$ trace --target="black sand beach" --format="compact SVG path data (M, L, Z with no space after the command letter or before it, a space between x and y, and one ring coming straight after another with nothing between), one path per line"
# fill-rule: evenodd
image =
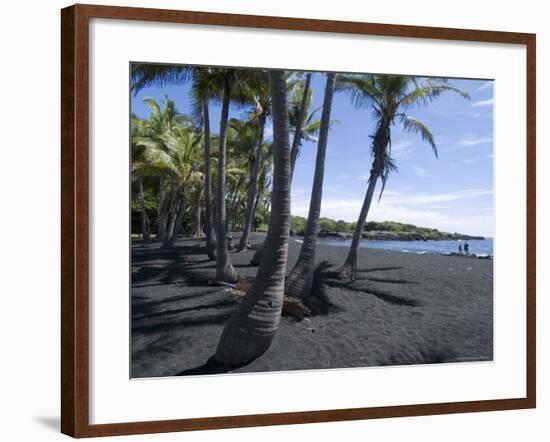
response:
M234 372L253 372L493 360L493 261L427 254L423 255L360 248L358 279L354 282L339 281L335 272L349 251L346 247L319 246L317 250L318 268L312 297L305 303L315 315L302 320L284 314L272 346L262 357ZM206 259L203 241L182 238L172 249L160 249L157 244L134 241L132 248L132 296L131 373L134 378L178 375L202 366L213 355L222 329L232 309L238 301L231 295L226 287L212 286L207 282L215 276L215 263ZM252 278L258 269L248 264L254 250L229 254L238 273ZM291 238L289 248L289 269L293 265L301 245ZM261 243L261 236L252 234L252 244Z

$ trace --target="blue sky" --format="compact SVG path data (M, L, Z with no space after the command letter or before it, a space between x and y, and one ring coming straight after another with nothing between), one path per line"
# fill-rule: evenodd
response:
M417 135L405 134L396 123L392 128L392 152L399 170L389 177L381 202L373 201L368 220L391 220L435 228L445 231L493 237L493 82L483 80L451 80L451 84L470 93L471 99L467 100L454 93L444 94L429 105L411 109L408 113L424 122L434 135L440 157L436 159L430 146ZM375 121L369 110L355 108L345 94L335 94L331 118L336 121L329 134L321 216L348 221L356 221L367 188L367 178L371 164L369 135L373 134ZM306 141L303 145L296 167L292 188L292 214L307 217L316 151L316 143ZM142 89L131 101L132 111L142 118L149 117L149 110L142 100L148 96L161 102L165 95L175 101L177 110L182 113L190 113L189 85ZM314 74L312 80L313 108L322 106L325 78L322 74ZM211 129L215 131L219 124L220 107L211 105ZM231 109L230 117L242 117L247 110L241 108ZM270 121L265 133L270 137L272 132Z

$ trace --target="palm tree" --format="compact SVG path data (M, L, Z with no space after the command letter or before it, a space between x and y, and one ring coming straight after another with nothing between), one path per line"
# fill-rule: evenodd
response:
M226 152L227 130L230 102L232 90L236 79L236 73L234 69L226 69L222 75L223 81L222 104L220 122L218 153L217 176L216 199L216 226L217 238L216 261L216 280L226 282L237 282L238 276L229 258L227 247L228 243L227 239L226 224L226 178L225 174L226 162Z
M202 238L205 236L204 232L202 228L201 209L201 200L204 188L200 184L196 190L195 189L195 194L193 206L193 215L194 219L193 223L192 236L195 238Z
M228 189L228 202L227 229L229 232L229 223L234 229L238 224L239 216L239 211L247 197L247 177L251 177L255 164L255 159L258 135L257 120L253 117L248 117L244 120L234 118L229 121L229 125L227 133L227 145L229 160L226 169L226 178Z
M138 199L141 211L141 217L142 237L144 241L149 241L149 221L146 210L143 183L143 170L146 166L143 156L144 156L144 150L139 148L135 143L136 138L147 134L147 127L142 120L140 120L134 115L132 115L131 120L132 159L132 173L137 176L138 192Z
M173 171L173 180L175 196L175 204L172 216L168 230L169 234L163 244L164 247L174 245L181 230L182 223L181 222L185 209L186 203L193 188L202 184L203 180L203 176L198 167L198 154L200 151L201 138L192 131L182 127L177 127L165 135L164 140L169 149L170 170Z
M257 276L241 303L231 316L222 333L215 356L216 361L229 368L247 364L261 355L268 349L278 328L282 310L284 294L284 282L287 258L290 210L290 155L287 93L283 71L269 71L269 80L272 99L272 113L274 136L273 159L274 168L271 216L263 254Z
M211 187L212 176L211 169L211 143L209 109L209 102L216 96L219 84L220 71L208 68L179 65L160 65L144 63L132 64L131 74L132 78L132 89L135 94L143 88L149 86L163 86L169 84L182 85L193 79L192 91L193 95L195 112L202 127L204 136L205 161L204 182L205 208L205 222L206 244L207 253L210 259L216 259L216 238L213 226L212 194Z
M312 93L310 85L311 81L311 73L307 73L305 81L300 80L300 75L291 75L287 77L287 86L290 95L289 104L289 124L292 132L294 132L291 150L291 177L293 174L303 141L316 142L318 141L317 135L320 127L320 120L316 120L316 115L322 106L311 111L309 111L312 101ZM256 266L259 265L264 244L260 244L257 248L253 256L250 261L250 265Z
M144 162L150 170L155 170L162 175L167 175L169 179L168 194L163 200L158 221L159 231L165 232L162 239L164 247L174 245L181 228L181 221L185 208L186 199L189 194L188 186L196 186L198 182L202 183L202 174L196 165L199 164L197 148L202 140L197 136L193 127L180 123L188 121L187 117L179 115L175 110L173 101L165 99L164 112L153 99L145 99L151 110L151 117L141 123L146 129L133 137L132 141L135 146L144 148Z
M341 279L356 279L357 267L357 253L363 230L378 180L380 179L382 184L380 199L390 174L397 169L394 160L391 156L391 128L398 121L404 131L413 134L420 134L421 138L431 146L436 159L438 155L433 133L420 120L406 113L407 110L421 104L427 105L442 94L446 92L455 92L466 98L470 98L467 93L448 84L447 80L434 78L424 79L408 76L380 75L353 75L340 78L337 89L349 95L356 108L371 108L376 119L376 130L372 137L371 153L373 158L366 195L357 222L348 256L339 272Z
M166 207L164 197L164 176L167 170L166 165L162 161L153 163L146 161L144 156L148 153L148 149L155 148L166 152L167 148L163 137L176 126L189 123L189 118L177 112L173 101L165 97L162 110L156 101L150 98L144 98L144 102L150 109L150 119L141 120L133 116L131 120L131 126L133 170L138 176L139 197L142 208L142 227L148 225L148 219L145 211L142 180L144 174L158 176L159 180L159 195L157 228L158 226L157 241L165 241L166 221L164 217L163 207Z
M264 139L264 132L266 121L271 111L271 98L267 76L264 75L250 84L251 94L255 109L250 114L250 119L257 122L258 128L258 135L252 163L252 169L248 186L244 225L241 237L237 248L237 252L244 250L248 247L248 241L254 214L258 177L263 160L262 154L262 150Z
M296 83L296 87L293 88L294 96L292 101L291 99L291 115L295 117L293 120L291 117L291 124L294 123L294 135L291 150L291 174L293 175L300 147L302 134L302 129L306 115L307 109L311 103L311 92L310 87L312 74L307 72L305 81L302 89L300 81ZM296 105L300 103L299 107Z
M204 186L205 212L205 226L206 248L207 254L210 259L216 259L216 237L214 225L212 202L212 189L211 150L210 116L209 113L209 102L216 94L216 81L211 69L197 67L194 71L193 93L194 101L195 115L202 127L204 136L205 157Z
M292 271L287 278L285 292L289 295L297 297L306 297L310 294L313 280L318 227L321 207L325 161L332 105L336 76L333 72L327 75L320 130L312 190L311 194L309 212L302 245L299 256Z

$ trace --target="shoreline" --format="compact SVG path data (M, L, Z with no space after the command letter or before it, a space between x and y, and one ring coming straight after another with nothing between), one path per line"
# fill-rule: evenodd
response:
M481 259L485 259L494 260L494 254L480 253L461 254L454 252L444 252L430 251L396 250L379 247L372 247L362 246L360 244L359 248L367 248L370 250L376 249L391 252L403 253L419 255L424 255L426 254L444 256L449 256L462 258ZM319 244L334 247L349 247L349 244L330 244L331 242L344 241L350 241L348 239L329 237L320 237L321 243ZM427 240L423 241L415 240L371 240L363 239L360 241L372 241L381 242L385 241L394 242L417 242L440 241L444 240ZM303 242L303 236L295 236L290 236L290 239L300 244Z

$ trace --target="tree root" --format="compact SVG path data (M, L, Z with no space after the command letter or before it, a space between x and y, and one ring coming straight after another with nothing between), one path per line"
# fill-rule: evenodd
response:
M313 316L313 312L299 299L293 296L284 295L283 302L283 314L288 315L300 320L303 320L309 317ZM242 278L235 286L231 287L227 290L230 296L235 299L241 299L245 296L253 281L252 280Z

